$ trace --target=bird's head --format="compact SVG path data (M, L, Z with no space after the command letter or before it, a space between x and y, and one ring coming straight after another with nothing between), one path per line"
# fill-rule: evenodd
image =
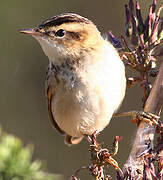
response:
M50 61L60 61L63 59L72 59L76 60L80 59L83 54L86 53L90 53L93 51L97 51L97 49L101 46L103 42L103 38L102 38L100 33L94 24L89 20L88 19L76 14L70 13L67 13L52 17L44 21L38 26L34 28L30 29L25 29L19 32L29 34L36 38L41 45L44 52L48 57Z

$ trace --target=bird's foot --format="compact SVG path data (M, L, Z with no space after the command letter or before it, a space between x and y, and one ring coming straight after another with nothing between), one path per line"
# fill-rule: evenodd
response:
M129 111L131 112L116 113L112 116L116 117L127 116L131 116L132 118L132 122L139 124L141 120L142 121L143 121L149 124L150 125L156 125L158 128L160 125L159 119L160 117L154 114L141 111Z
M96 130L91 136L87 136L87 139L91 146L93 146L97 148L101 147L99 146L101 145L97 142L97 138L100 133L101 132Z
M88 139L88 140L90 144L90 150L92 163L90 167L91 172L97 177L100 176L101 178L101 175L106 178L107 175L105 174L104 170L104 166L106 165L110 165L120 172L122 175L123 173L121 169L120 169L118 164L114 158L112 157L117 154L118 150L118 143L121 139L121 137L116 136L116 137L113 144L113 152L110 153L108 149L106 148L102 148L100 144L97 141L97 137L99 133L100 132L94 132Z
M159 126L160 125L159 122L160 117L154 114L141 111L134 111L132 112L133 122L135 122L139 124L141 120L142 121L143 121L152 126L153 125Z

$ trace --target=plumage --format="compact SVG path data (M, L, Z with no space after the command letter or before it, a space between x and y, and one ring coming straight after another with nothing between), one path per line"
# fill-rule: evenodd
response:
M80 142L84 135L90 135L96 131L101 131L108 125L113 114L119 107L124 97L126 88L125 69L123 63L114 47L105 39L103 39L100 33L94 24L88 19L76 14L66 13L50 18L37 27L29 30L25 30L21 32L31 34L39 42L44 52L49 57L49 66L47 71L46 88L46 92L49 116L53 125L60 133L65 135L65 142L68 144L75 144Z
M75 23L74 22L81 23L85 23L87 24L92 23L91 21L86 18L76 14L72 13L64 13L56 16L52 16L54 17L49 18L41 23L41 24L38 26L42 28L43 27L58 26L63 24L64 23L73 23L71 22Z
M56 122L53 116L52 111L52 100L54 95L55 97L55 86L57 85L57 81L55 77L52 72L48 70L47 73L46 81L45 86L45 91L46 89L45 94L46 96L48 109L49 117L53 126L62 134L64 135L65 133L64 131L60 129L60 128Z

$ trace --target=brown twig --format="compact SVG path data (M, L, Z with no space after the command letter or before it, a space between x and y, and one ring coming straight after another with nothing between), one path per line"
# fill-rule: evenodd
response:
M102 148L101 143L100 145L97 141L97 137L99 134L96 130L92 135L87 137L90 147L89 151L91 156L90 161L91 159L91 163L89 166L85 166L78 169L77 169L71 177L71 180L79 180L78 175L81 170L87 169L96 180L110 180L112 179L110 175L108 175L107 170L106 172L108 165L112 166L115 170L117 174L118 180L121 180L121 177L123 177L123 173L115 159L113 159L113 155L114 156L117 154L118 150L118 143L122 138L123 137L116 136L113 143L113 149L111 153L108 149L109 148Z
M153 145L154 134L155 132L156 127L155 126L151 126L142 121L139 125L136 135L131 152L127 161L125 165L124 166L126 173L130 172L129 174L131 175L132 179L136 179L143 178L144 164L144 157L142 154L147 151L150 150ZM160 67L159 73L154 83L153 87L147 100L145 104L144 110L145 112L154 114L159 116L161 111L161 107L163 103L163 62Z

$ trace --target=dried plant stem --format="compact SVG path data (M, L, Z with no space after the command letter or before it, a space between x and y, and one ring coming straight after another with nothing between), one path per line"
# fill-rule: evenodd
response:
M155 130L156 128L155 126L151 126L142 121L143 122L140 122L136 135L131 152L127 161L124 166L124 170L130 174L132 178L133 179L143 178L144 164L144 155L143 157L144 152L146 152L153 146L153 142ZM163 103L163 62L160 67L159 73L154 83L153 87L147 100L145 104L144 110L145 112L154 114L159 116L161 111L161 107Z

